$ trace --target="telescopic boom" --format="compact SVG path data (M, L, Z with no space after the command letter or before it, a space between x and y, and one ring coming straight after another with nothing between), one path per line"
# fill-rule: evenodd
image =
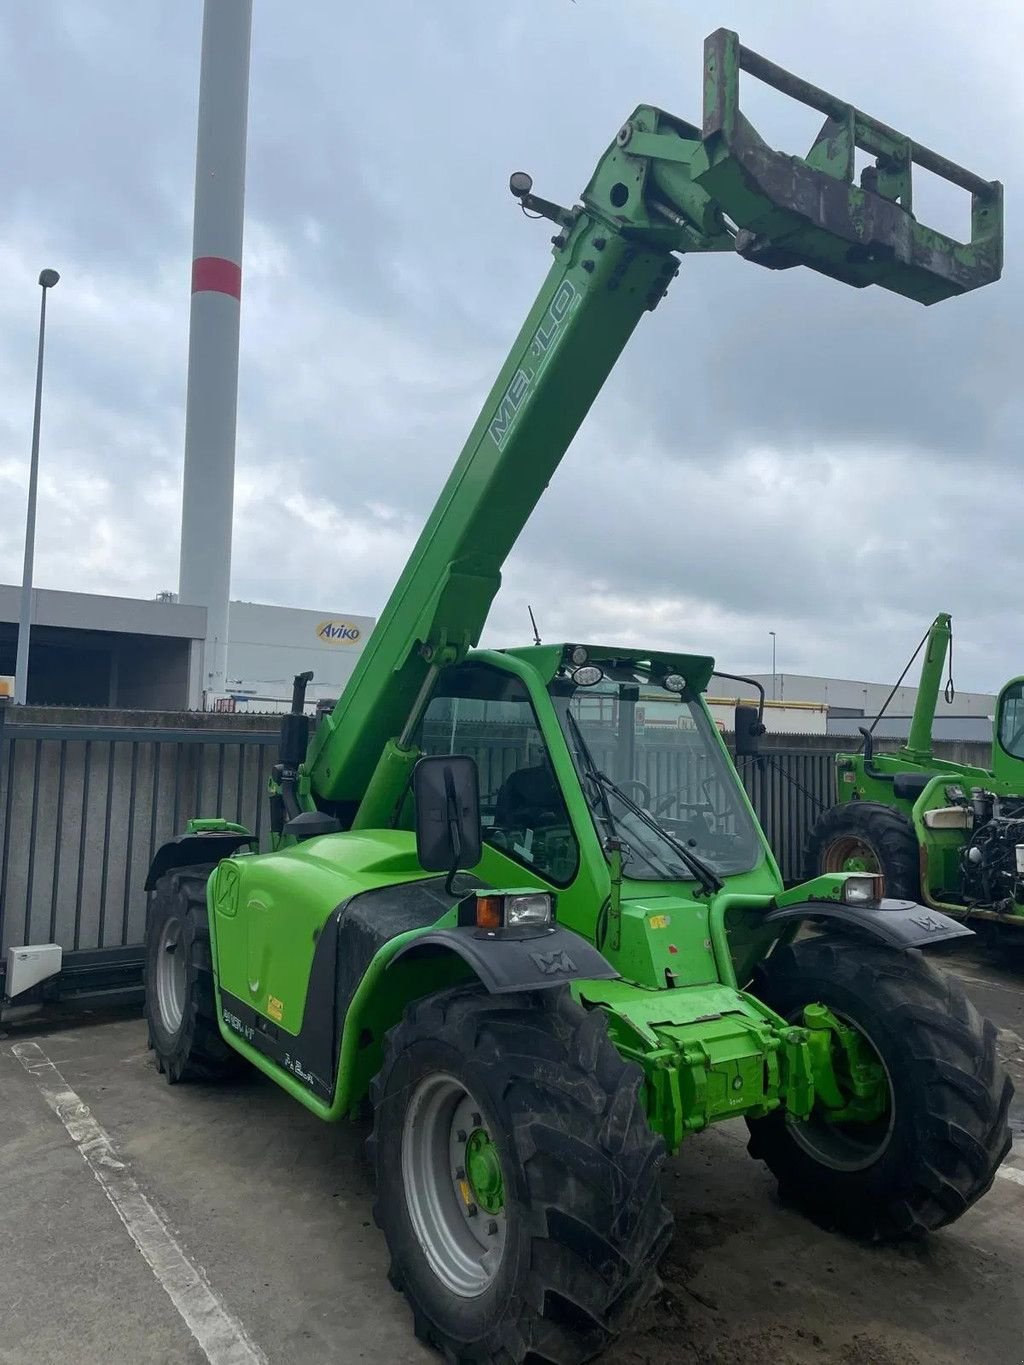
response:
M926 304L988 284L1001 274L1002 186L983 180L741 46L735 34L723 28L706 39L704 62L704 119L702 129L648 105L637 107L599 162L580 204L568 210L534 195L530 178L518 172L509 185L523 209L555 222L554 264L340 700L320 724L296 780L300 804L331 808L347 827L388 825L417 755L412 738L439 669L460 659L478 642L507 556L643 313L656 307L687 253L725 250L774 269L803 265L857 287L874 283ZM805 157L786 156L769 148L739 110L740 70L825 113L825 124ZM915 163L963 187L972 197L972 241L960 243L917 222L912 213L912 168ZM854 183L855 148L872 153L876 162Z

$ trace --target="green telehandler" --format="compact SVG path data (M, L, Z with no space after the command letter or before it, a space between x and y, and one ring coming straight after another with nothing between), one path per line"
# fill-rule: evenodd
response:
M894 754L874 752L873 730L862 726L862 751L836 755L836 804L824 812L812 828L806 848L806 875L854 870L883 873L888 891L960 917L976 918L1016 928L1024 927L1024 678L1011 679L999 693L993 724L991 769L935 758L932 735L946 657L952 642L951 617L940 612L918 648L924 648L919 686L907 740Z
M970 931L938 912L886 899L876 875L828 874L787 890L703 697L715 666L709 657L579 642L497 650L476 648L507 555L638 321L662 299L685 254L727 250L777 270L801 264L859 288L874 283L928 304L996 280L1001 270L1001 190L742 47L734 33L720 29L705 43L703 127L642 105L623 124L575 208L539 198L522 172L509 185L524 211L554 222L554 264L343 694L310 735L300 674L270 784L272 849L258 853L251 832L221 819L199 820L158 852L148 875L147 1019L158 1066L170 1081L229 1076L244 1059L328 1122L371 1110L377 1217L418 1335L454 1362L580 1362L596 1356L651 1296L672 1225L660 1193L660 1166L688 1135L732 1117L749 1123L751 1151L811 1213L866 1238L912 1235L952 1222L988 1189L1007 1149L1010 1084L996 1059L993 1029L917 949ZM741 69L825 113L823 131L803 159L771 151L739 111ZM963 245L923 226L910 213L913 163L943 175L972 194L973 238ZM653 693L675 710L659 750L651 750L638 699ZM855 185L855 148L876 159ZM756 712L742 742L757 744Z

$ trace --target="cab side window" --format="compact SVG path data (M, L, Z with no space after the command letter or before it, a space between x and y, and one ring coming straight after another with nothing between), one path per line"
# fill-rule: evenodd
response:
M579 853L566 805L550 761L550 756L525 685L519 679L488 666L470 662L445 672L425 714L419 745L426 755L457 753L473 756L479 768L484 839L557 886L569 884L577 871Z
M1024 759L1024 684L1017 683L1005 691L1003 695L999 726L999 740L1005 751L1014 757Z

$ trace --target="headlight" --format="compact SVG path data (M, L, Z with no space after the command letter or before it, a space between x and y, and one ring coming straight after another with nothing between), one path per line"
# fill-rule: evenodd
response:
M856 873L848 875L844 883L842 896L845 903L851 905L861 905L875 903L882 900L884 896L884 877L880 874Z
M505 901L505 921L507 925L545 925L551 923L552 913L552 896L542 893L536 894L506 896Z
M458 923L494 932L504 928L544 927L552 924L555 916L555 898L552 894L527 890L504 891L479 891L472 893L461 902L458 909Z
M586 647L578 645L573 647L570 653L570 658L573 665L577 666L581 666L587 663L589 656Z

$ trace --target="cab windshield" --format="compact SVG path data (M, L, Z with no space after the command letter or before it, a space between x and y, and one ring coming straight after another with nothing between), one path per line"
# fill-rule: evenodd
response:
M616 835L624 845L623 863L626 876L641 880L693 880L696 875L677 847L688 849L719 877L751 870L763 858L763 849L734 770L720 746L708 713L688 689L670 692L647 664L601 666L602 679L588 686L577 685L569 674L555 679L550 687L553 703L601 839ZM677 674L667 680L680 687L683 681ZM578 677L599 670L576 670Z

